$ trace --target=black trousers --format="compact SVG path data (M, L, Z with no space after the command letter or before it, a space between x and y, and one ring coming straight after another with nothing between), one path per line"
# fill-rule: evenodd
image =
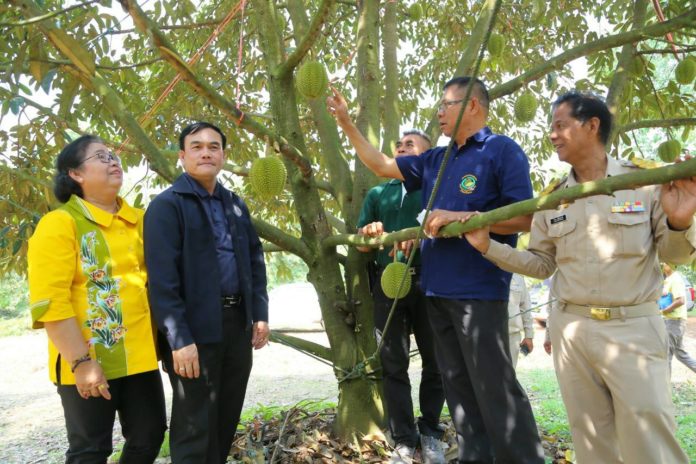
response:
M459 463L544 463L543 451L530 404L525 392L517 380L511 361L509 349L507 301L455 300L428 296L428 310L436 342L436 351L444 382L447 401L457 434Z
M113 399L95 398L83 399L78 393L75 385L58 385L57 390L62 402L68 437L69 448L66 454L66 464L105 464L112 453L112 435L115 417L118 413L125 442L119 462L126 464L150 464L154 462L160 450L166 428L166 412L164 396L160 372L157 370L109 380L109 389Z
M240 417L252 364L251 331L245 329L246 320L243 308L239 306L223 310L223 340L217 344L197 344L200 368L200 376L196 379L183 378L173 372L171 351L167 349L163 353L165 366L168 372L173 391L172 408L170 428L170 450L173 464L217 464L226 462Z
M425 298L416 275L408 296L399 300L386 335L385 342L380 353L383 372L383 387L389 426L392 437L396 443L415 447L418 442L418 432L441 439L443 432L439 422L444 402L444 393L442 381L435 354L433 334L427 314ZM410 334L412 330L422 359L422 370L419 393L419 403L422 416L418 420L418 431L414 422L411 388L408 374L410 343ZM385 296L379 284L373 286L374 312L374 322L380 338L385 326L393 300Z

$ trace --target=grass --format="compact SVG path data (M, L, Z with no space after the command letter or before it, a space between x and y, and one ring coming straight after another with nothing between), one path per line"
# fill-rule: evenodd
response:
M323 400L303 400L293 405L277 406L267 406L259 403L255 407L244 410L241 415L240 422L238 426L238 430L244 430L244 424L252 421L257 418L267 422L274 417L280 417L282 412L286 411L292 408L298 408L308 412L312 412L323 411L327 409L332 409L336 407L336 403L331 401Z
M518 378L528 393L539 429L545 434L551 435L571 446L571 438L566 414L555 375L553 369L532 369L524 371L518 371ZM696 384L689 382L678 384L673 384L673 401L676 409L677 439L689 458L690 462L696 462Z

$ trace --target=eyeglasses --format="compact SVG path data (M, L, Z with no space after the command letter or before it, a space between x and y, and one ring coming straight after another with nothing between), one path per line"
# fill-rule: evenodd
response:
M99 161L105 164L110 164L112 161L120 165L121 161L119 157L115 154L111 152L99 151L94 154L86 158L82 161L84 162L95 157L99 159Z
M466 100L464 99L459 99L455 100L452 100L448 101L446 100L441 102L438 107L438 111L441 112L445 112L447 108L454 105L462 102Z

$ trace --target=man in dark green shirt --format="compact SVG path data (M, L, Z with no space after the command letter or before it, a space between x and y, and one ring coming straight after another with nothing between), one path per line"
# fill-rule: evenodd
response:
M440 373L436 363L432 330L426 312L426 299L420 288L420 257L416 255L413 261L413 284L408 295L399 301L386 334L385 342L380 353L384 377L384 392L390 431L396 446L390 463L411 463L420 437L422 461L427 464L445 464L444 455L440 441L443 434L439 421L444 401L444 393ZM391 180L372 188L366 195L358 222L359 234L374 236L419 225L417 217L423 208L421 190L407 193L401 181ZM385 296L379 283L382 271L392 261L394 252L400 261L405 262L413 245L413 241L400 245L405 252L387 249L376 251L374 269L371 276L376 336L381 337L393 300ZM408 373L411 330L414 334L422 360L422 372L419 395L421 414L417 426L414 420L411 390ZM417 155L430 148L431 142L427 135L419 130L406 131L396 146L395 157L406 155ZM364 252L372 252L372 248L357 248Z

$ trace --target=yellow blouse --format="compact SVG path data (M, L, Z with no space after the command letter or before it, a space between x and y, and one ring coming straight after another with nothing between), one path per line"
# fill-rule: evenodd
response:
M108 380L157 369L154 326L151 318L146 289L147 277L143 253L142 223L144 212L129 205L120 199L121 207L117 214L111 214L73 195L64 206L45 215L39 222L29 242L28 255L28 277L33 328L42 328L44 322L62 320L75 317L89 346L90 353L101 365ZM56 384L75 384L75 379L70 370L70 361L62 358L53 343L49 339L49 377Z

